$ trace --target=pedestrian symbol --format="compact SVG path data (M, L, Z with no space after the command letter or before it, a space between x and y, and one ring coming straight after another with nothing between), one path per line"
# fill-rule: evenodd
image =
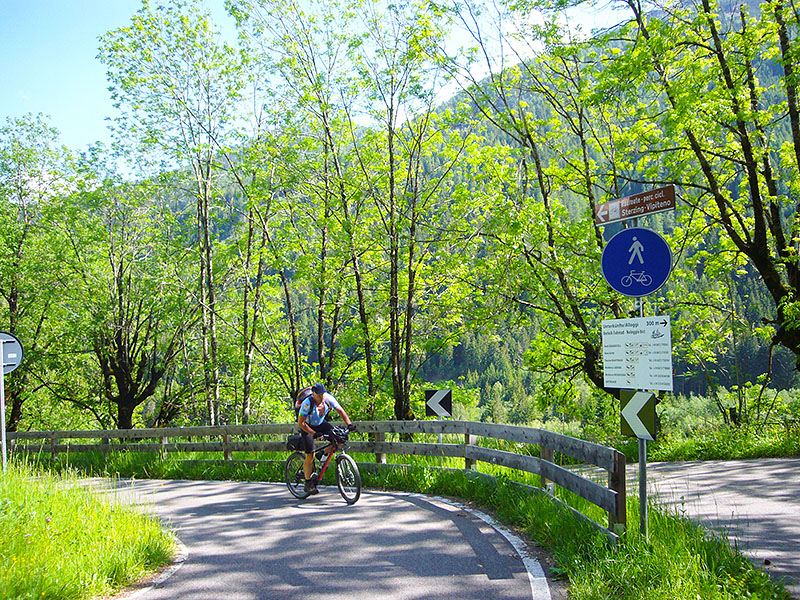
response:
M665 283L671 271L672 263L672 252L665 240L656 232L643 228L627 228L615 235L606 245L603 251L601 262L603 275L610 286L621 294L632 297L641 297L654 293Z
M628 261L628 264L632 264L635 258L638 258L640 264L644 264L644 260L642 255L643 245L638 240L636 236L633 237L633 242L628 251L631 255Z

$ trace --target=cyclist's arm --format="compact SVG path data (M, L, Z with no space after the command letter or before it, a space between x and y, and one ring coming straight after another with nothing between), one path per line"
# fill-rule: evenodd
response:
M298 414L298 426L302 431L307 433L314 434L315 432L310 426L305 423L307 419L306 415Z
M349 427L350 423L351 425L351 421L345 410L340 406L337 406L335 409L336 411Z

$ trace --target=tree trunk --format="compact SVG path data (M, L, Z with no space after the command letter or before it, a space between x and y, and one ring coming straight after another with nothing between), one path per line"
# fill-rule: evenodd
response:
M136 405L133 401L121 400L118 403L118 414L117 423L118 429L125 430L133 428L133 413Z

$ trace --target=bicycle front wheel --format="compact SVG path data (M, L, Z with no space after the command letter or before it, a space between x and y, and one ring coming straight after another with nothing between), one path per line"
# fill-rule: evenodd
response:
M302 452L295 452L290 455L285 464L285 482L291 494L297 498L302 499L306 498L309 494L305 490L305 477L303 467L305 456Z
M356 462L348 455L343 453L336 457L336 478L338 488L342 496L348 504L353 504L360 498L362 484L359 471Z

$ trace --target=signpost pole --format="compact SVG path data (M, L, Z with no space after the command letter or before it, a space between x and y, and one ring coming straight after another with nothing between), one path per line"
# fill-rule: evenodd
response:
M647 439L638 438L639 454L639 488L640 532L644 537L649 542L648 516L647 485ZM642 297L638 297L640 318L644 318L644 301Z
M648 524L647 480L647 440L642 438L638 438L639 454L639 487L640 521L640 533L644 536L646 541L649 541Z
M3 345L4 341L0 338L0 430L2 438L2 471L5 475L7 468L7 445L6 434L5 411L5 388L4 377L5 357Z

